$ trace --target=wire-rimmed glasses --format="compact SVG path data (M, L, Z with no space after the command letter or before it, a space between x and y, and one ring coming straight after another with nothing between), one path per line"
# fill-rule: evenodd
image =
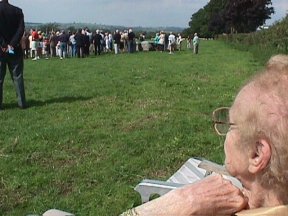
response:
M214 126L214 128L218 135L223 136L225 136L228 132L231 126L236 124L230 122L229 115L229 107L220 107L213 111L212 115L212 119Z

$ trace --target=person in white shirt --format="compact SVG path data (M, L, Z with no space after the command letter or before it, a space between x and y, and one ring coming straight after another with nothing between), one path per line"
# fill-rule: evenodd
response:
M193 42L193 46L194 54L198 54L199 48L199 44L200 40L196 32L194 35Z
M177 45L179 51L181 51L181 47L183 39L180 33L179 33L176 41Z
M170 51L169 54L173 54L173 53L175 49L175 44L176 40L175 36L171 31L170 34L168 38L169 44L168 43L169 51Z

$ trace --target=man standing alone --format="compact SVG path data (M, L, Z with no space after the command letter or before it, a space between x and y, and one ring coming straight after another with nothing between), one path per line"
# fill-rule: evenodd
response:
M193 42L193 44L194 54L198 54L199 48L199 43L200 41L198 36L196 32L194 35Z
M26 108L26 104L23 73L24 64L22 51L20 43L22 37L24 32L24 16L22 10L19 8L9 4L8 0L2 0L0 3L0 109L2 109L3 93L3 85L7 66L8 66L13 82L14 82L18 99L18 104L20 108Z

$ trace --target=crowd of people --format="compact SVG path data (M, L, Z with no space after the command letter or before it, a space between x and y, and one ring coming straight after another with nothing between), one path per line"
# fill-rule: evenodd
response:
M74 57L83 58L88 56L93 53L97 55L114 51L116 55L122 52L133 53L137 50L145 50L142 46L142 42L148 42L148 51L152 45L153 50L168 51L171 55L176 49L181 50L181 44L183 40L180 34L176 37L171 31L169 35L162 31L156 35L151 43L147 41L144 33L137 38L132 29L122 31L116 30L114 33L97 30L93 32L87 28L79 29L76 32L64 30L60 31L42 32L33 28L28 32L25 31L24 15L21 8L11 5L8 0L0 0L0 23L1 24L0 33L0 110L2 110L3 94L3 85L6 74L6 69L8 68L13 81L15 85L18 99L18 106L21 108L27 108L25 93L23 73L24 67L24 59L30 58L35 61L43 58L47 59L55 57L62 59L69 57ZM190 47L191 41L190 37L188 37L187 43Z
M113 34L109 32L104 32L98 29L94 32L91 32L88 28L78 29L78 30L74 32L62 30L63 31L52 31L48 33L41 32L34 29L31 29L29 33L26 32L23 36L21 43L24 55L24 58L32 58L33 60L37 60L43 57L47 59L51 57L55 57L57 56L61 59L69 57L77 57L82 58L88 56L93 53L97 55L115 50L115 54L126 51L132 54L135 50L135 34L131 29L121 32L117 29Z
M52 57L58 57L62 59L69 57L76 57L81 58L89 56L91 54L100 55L103 53L114 52L115 54L124 53L132 53L138 50L144 50L140 43L146 40L146 36L143 32L136 39L136 35L132 29L121 31L117 30L113 33L109 32L104 32L98 29L92 33L87 27L74 32L65 30L59 31L53 31L46 33L32 29L24 34L21 41L21 45L24 54L24 58L32 58L33 61L42 58L48 59ZM175 50L181 50L182 43L185 39L181 37L181 34L175 35L172 32L168 33L161 31L154 36L151 49L163 52L168 50L171 55ZM191 44L186 48L192 48L190 37L187 37L187 44Z

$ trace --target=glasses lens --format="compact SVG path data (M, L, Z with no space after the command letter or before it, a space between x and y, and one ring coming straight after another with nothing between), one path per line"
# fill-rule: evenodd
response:
M230 127L230 125L228 124L223 124L225 123L221 124L215 123L215 128L216 132L220 135L224 135L222 136L226 135Z
M226 135L230 127L229 118L229 108L225 108L227 107L223 108L220 108L214 111L213 115L213 119L215 123L214 127L215 127L216 132L220 135Z

